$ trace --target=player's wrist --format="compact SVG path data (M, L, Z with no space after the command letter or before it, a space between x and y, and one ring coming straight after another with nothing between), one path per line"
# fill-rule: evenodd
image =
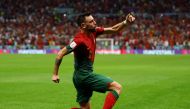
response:
M124 20L123 23L125 25L127 25L127 20Z

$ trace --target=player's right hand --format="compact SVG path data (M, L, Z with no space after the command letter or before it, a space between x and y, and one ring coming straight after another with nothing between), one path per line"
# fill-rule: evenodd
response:
M53 75L52 77L52 81L56 83L59 83L60 79L59 81L59 76L57 75Z
M126 20L130 23L134 22L135 21L135 17L133 13L129 13L126 17Z

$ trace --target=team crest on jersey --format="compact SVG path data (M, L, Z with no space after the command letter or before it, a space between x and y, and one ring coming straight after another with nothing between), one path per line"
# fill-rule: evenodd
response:
M73 41L70 45L70 46L72 49L76 47L77 44Z

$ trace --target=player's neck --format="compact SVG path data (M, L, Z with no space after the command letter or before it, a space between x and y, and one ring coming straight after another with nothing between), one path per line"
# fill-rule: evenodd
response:
M82 29L80 29L80 32L87 35L88 37L92 32L87 31Z

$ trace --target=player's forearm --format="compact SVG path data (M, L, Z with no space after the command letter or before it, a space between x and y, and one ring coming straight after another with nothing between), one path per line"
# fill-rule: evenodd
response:
M55 60L54 71L54 75L58 75L59 67L62 61L62 57L61 59L57 58Z
M58 75L59 67L62 62L63 55L64 56L67 52L66 46L65 48L64 48L59 51L55 60L54 71L54 75Z
M111 27L105 28L104 29L104 34L109 34L116 33L120 31L125 27L126 23L126 21L124 24L124 20L123 22L121 22Z
M121 22L113 26L112 25L112 29L116 30L115 31L115 32L119 32L120 31L125 27L126 23L126 21L122 21L124 22Z

